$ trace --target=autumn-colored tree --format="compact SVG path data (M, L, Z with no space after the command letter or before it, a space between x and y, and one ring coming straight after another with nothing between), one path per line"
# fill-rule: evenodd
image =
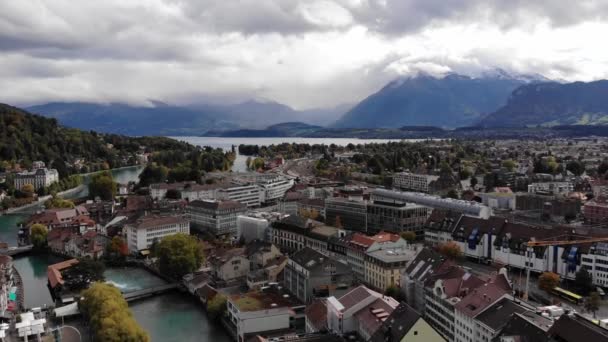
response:
M128 247L126 243L123 239L118 236L114 236L108 245L108 254L113 257L120 257L125 258L128 254Z
M35 190L34 186L31 184L26 184L22 186L20 190L25 196L26 197L30 198L33 197Z
M149 342L150 339L148 335L134 319L130 311L127 303L124 299L119 289L109 284L97 282L81 293L79 305L80 310L89 321L96 341L113 342L127 341L138 342Z
M47 244L47 239L48 231L47 227L41 224L33 224L30 228L30 241L34 246L36 248L44 248Z
M462 252L459 246L456 242L452 241L449 241L439 246L439 252L446 257L453 260L458 259L462 257Z
M549 292L559 285L560 276L558 274L551 272L544 272L539 276L538 281L538 288L546 292Z
M299 216L303 217L304 218L316 220L319 216L319 212L315 209L314 208L310 210L303 208L301 210L300 208Z
M416 233L412 231L403 231L405 232L401 232L400 235L403 239L410 243L414 242L416 239Z
M335 218L334 225L336 228L342 229L343 227L340 216L336 216Z

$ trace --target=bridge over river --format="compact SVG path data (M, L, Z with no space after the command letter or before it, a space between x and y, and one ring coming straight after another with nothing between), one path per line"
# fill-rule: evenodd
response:
M178 283L170 283L140 290L124 293L123 294L124 299L129 302L160 294L179 288L180 284Z

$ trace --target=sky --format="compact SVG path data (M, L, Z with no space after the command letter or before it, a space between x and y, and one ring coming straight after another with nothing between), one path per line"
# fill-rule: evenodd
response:
M608 77L608 50L605 45L608 31L608 1L520 0L152 0L2 0L0 7L0 102L18 105L38 104L51 101L123 102L138 105L148 105L154 100L175 104L206 102L231 102L253 98L277 101L299 109L330 107L346 103L356 103L395 78L413 76L420 72L438 75L453 72L474 76L497 67L515 73L536 73L561 81L589 81Z

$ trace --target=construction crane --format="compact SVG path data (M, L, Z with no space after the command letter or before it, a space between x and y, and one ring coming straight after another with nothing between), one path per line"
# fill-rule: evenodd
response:
M524 300L528 300L529 288L530 269L532 263L530 259L533 252L533 247L561 246L576 245L591 243L604 242L608 242L608 237L604 237L600 238L594 238L574 240L560 240L530 241L526 243L527 247L526 260L526 286L524 296Z

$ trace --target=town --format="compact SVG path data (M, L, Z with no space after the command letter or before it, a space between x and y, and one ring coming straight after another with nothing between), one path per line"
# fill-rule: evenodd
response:
M151 153L135 173L137 179L119 184L110 171L99 171L86 180L88 196L63 198L54 193L24 206L30 210L14 233L17 246L3 242L0 259L2 272L0 337L5 341L39 339L48 336L62 341L99 339L118 328L117 340L146 336L128 312L130 304L175 291L191 297L204 312L208 321L220 326L227 338L236 341L476 341L575 341L586 335L592 341L608 341L608 311L604 289L608 287L608 155L605 138L538 140L437 140L344 146L293 144L253 147L249 145L234 146L226 153L231 163L236 149L249 171L208 171L178 178L180 164L161 173L161 161ZM26 305L28 295L14 262L26 255L46 255L56 261L46 269L46 284L54 304ZM59 181L57 171L36 160L31 169L3 177L14 182L9 193L30 193L35 198L38 190ZM136 289L117 288L108 271L122 268L159 278L159 283ZM109 320L95 318L108 310L116 311Z

